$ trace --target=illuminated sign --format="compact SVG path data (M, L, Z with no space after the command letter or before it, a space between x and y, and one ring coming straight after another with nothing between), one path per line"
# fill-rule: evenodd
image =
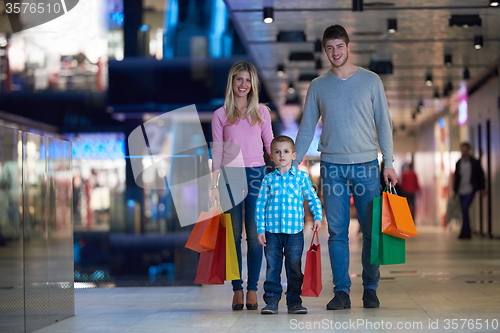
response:
M458 122L459 126L463 126L463 125L467 124L468 118L468 96L467 87L465 82L462 82L459 89L458 90L457 96L458 100Z

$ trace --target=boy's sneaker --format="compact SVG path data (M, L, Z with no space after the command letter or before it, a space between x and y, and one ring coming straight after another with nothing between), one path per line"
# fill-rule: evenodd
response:
M278 303L275 301L269 301L265 307L261 309L261 314L278 314Z
M335 294L334 298L327 304L327 310L340 310L344 309L351 308L351 304L349 295L346 292L342 291L336 291Z
M366 308L378 308L380 305L380 303L376 293L376 290L372 289L365 289L364 291L362 301L363 299L363 307Z
M288 314L307 314L307 308L301 305L295 305L295 306L288 308Z

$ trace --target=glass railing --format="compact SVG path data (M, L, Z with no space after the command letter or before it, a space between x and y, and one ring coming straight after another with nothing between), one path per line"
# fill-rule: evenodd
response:
M0 323L0 332L30 332L74 315L73 260L72 182L71 142L3 127L0 127Z

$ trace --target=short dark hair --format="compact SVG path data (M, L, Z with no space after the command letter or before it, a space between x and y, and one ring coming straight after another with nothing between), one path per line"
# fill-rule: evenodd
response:
M346 44L346 45L350 43L349 37L346 31L343 26L337 25L332 25L325 29L322 37L323 47L325 46L326 42L330 40L339 39L343 40Z
M471 148L471 146L469 142L464 142L460 143L460 148L465 147L463 146L467 146L470 150Z
M293 150L295 153L295 144L293 140L289 137L287 136L281 135L274 138L271 143L271 148L272 148L274 144L283 142L287 142L291 144Z

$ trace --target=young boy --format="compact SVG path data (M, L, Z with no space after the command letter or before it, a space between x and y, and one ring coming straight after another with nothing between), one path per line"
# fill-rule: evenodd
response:
M295 146L293 140L286 136L279 136L274 138L271 144L271 158L277 166L276 170L266 175L262 183L256 205L256 216L258 239L259 243L264 246L264 251L267 263L266 280L264 284L264 300L267 305L261 310L261 314L277 314L279 302L282 294L281 277L283 254L285 258L285 266L288 285L286 294L288 313L293 314L307 314L307 309L302 304L301 296L303 277L301 269L301 260L304 244L303 230L304 222L304 211L303 204L305 195L314 218L313 230L321 229L322 213L322 205L313 188L308 174L293 167L292 162L296 157Z

